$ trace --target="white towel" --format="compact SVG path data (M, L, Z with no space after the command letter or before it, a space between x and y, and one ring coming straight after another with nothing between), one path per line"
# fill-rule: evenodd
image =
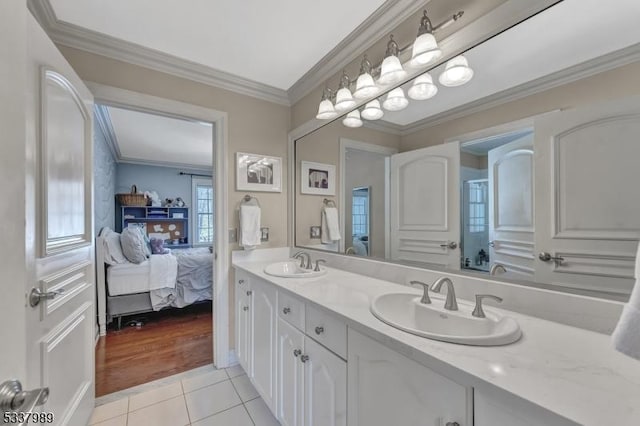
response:
M338 212L337 208L333 207L326 207L322 209L321 218L321 244L328 244L336 242L341 240L339 220Z
M640 360L640 244L636 255L635 274L636 282L628 303L625 306L617 326L612 336L614 345L617 350L633 358Z
M240 245L246 250L251 250L256 248L261 242L261 210L259 206L251 205L240 205Z

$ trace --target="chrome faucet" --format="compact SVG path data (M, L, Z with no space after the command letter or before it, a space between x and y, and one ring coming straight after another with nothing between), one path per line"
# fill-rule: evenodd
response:
M444 277L439 277L434 283L430 289L435 292L440 292L442 285L446 283L447 285L447 292L444 309L452 311L457 311L458 307L454 288L453 283L450 278Z
M506 273L507 271L504 265L498 263L494 263L491 267L489 272L491 276L494 276L499 271L503 273Z
M485 318L486 316L483 307L482 301L486 298L491 299L499 303L500 303L504 300L497 296L492 295L488 294L478 294L475 296L476 300L476 304L472 313L473 316L479 318Z
M292 256L293 259L300 259L300 267L303 268L308 269L312 269L312 262L311 257L309 253L303 251L299 251ZM305 256L306 258L306 263L305 260Z

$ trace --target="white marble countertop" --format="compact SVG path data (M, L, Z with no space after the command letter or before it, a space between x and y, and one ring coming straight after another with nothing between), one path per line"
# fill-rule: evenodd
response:
M370 301L381 293L402 292L420 294L420 290L332 268L322 277L307 279L277 278L265 274L263 270L271 261L235 260L234 265L275 285L311 303L333 312L355 330L361 332L412 359L462 384L491 392L507 392L541 407L576 423L589 426L621 425L640 426L640 362L619 353L612 348L610 336L491 307L487 308L500 312L517 320L523 332L523 337L514 344L496 347L474 347L434 341L403 332L381 322L370 313ZM431 294L436 300L440 296Z

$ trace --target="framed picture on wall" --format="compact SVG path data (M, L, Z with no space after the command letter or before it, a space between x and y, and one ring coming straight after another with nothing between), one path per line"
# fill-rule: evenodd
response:
M306 161L302 161L301 168L301 193L307 194L331 196L335 195L336 179L336 169L335 165L311 162Z
M236 152L236 191L242 191L282 192L282 158L262 155Z

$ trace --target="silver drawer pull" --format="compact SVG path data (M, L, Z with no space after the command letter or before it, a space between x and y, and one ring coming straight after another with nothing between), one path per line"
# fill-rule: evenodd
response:
M320 326L316 326L318 327L315 327L315 333L318 335L322 334L324 331L324 327Z
M447 422L445 426L460 426L458 422Z
M248 306L244 306L243 309L243 311L248 311L249 309L249 307Z
M293 353L294 357L297 357L302 354L302 351L300 349L297 349L293 350Z
M243 285L245 282L245 280L244 279L240 279L238 282L239 285Z
M251 292L253 291L249 290L247 292L246 290L246 295L249 296L253 293Z
M309 356L307 355L301 355L300 358L301 362L305 363L309 360Z
M30 293L29 298L29 302L31 307L35 307L39 305L41 301L46 300L52 300L58 295L62 294L65 290L63 289L47 292L43 292L38 288L33 288Z
M283 314L287 315L288 314L292 311L291 310L289 307L285 307L284 309L283 307Z

